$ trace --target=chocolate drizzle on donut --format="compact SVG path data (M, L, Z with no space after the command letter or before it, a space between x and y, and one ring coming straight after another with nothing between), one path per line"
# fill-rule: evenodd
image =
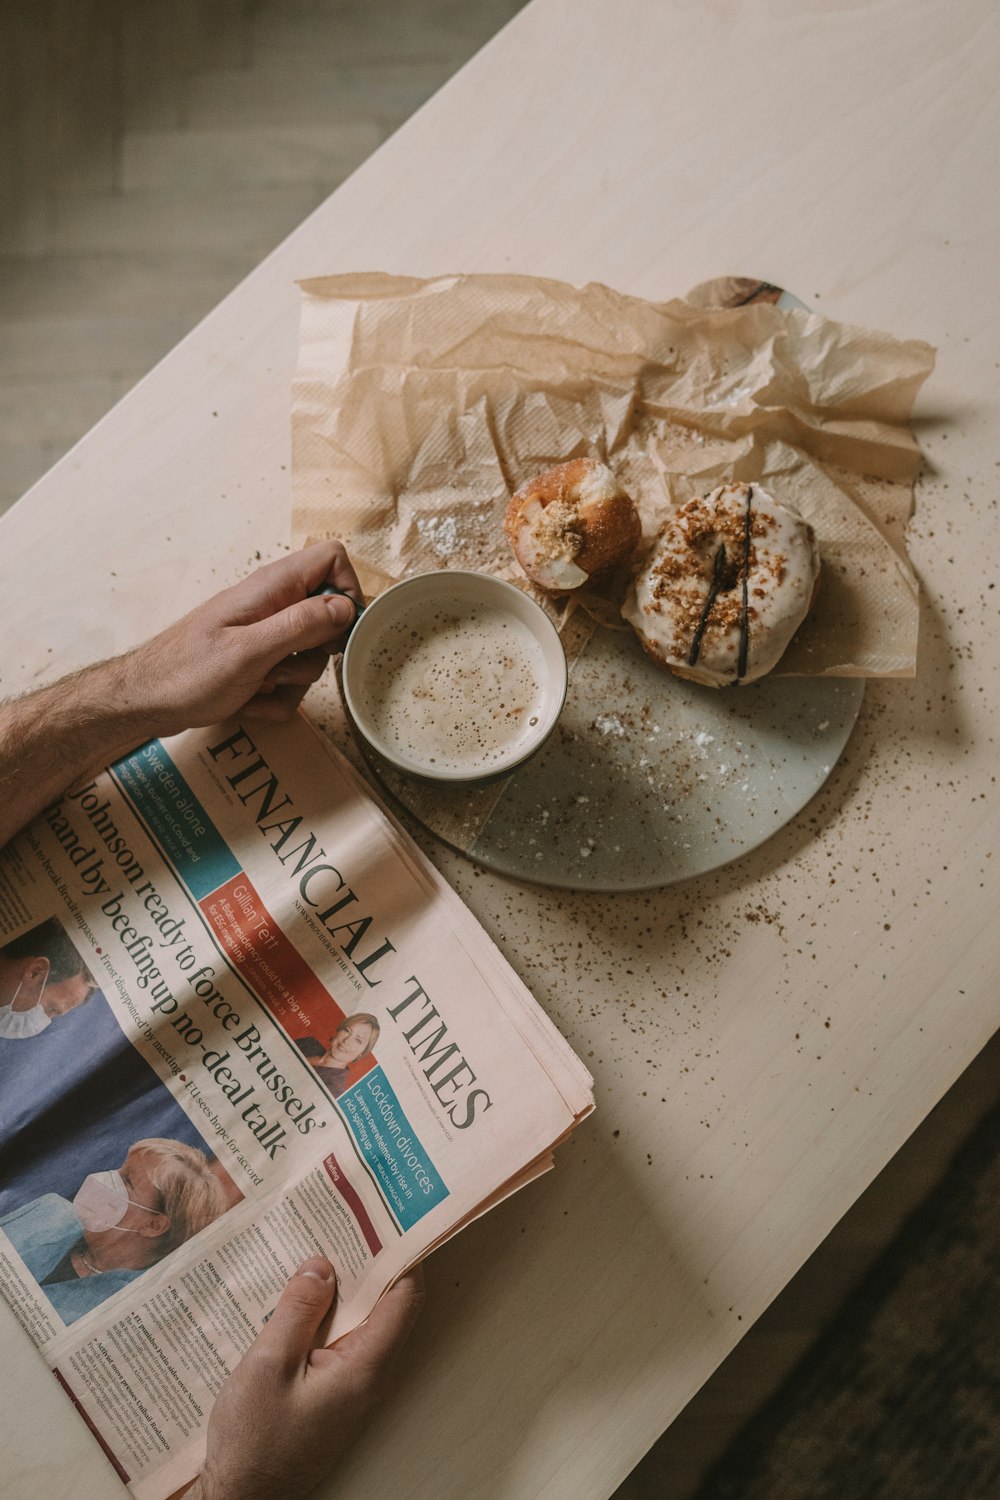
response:
M808 525L795 511L775 500L759 481L723 484L707 495L686 500L664 521L649 560L637 576L622 611L652 659L683 677L715 687L753 682L772 670L805 614L818 572L815 544Z
M744 523L744 555L742 571L742 608L740 622L740 644L736 680L740 681L744 678L747 668L749 641L749 598L748 583L752 542L752 504L753 486L747 485L746 509Z
M696 665L710 614L723 582L726 560L726 551L725 544L721 543L715 555L711 585L693 636L687 663L692 667Z

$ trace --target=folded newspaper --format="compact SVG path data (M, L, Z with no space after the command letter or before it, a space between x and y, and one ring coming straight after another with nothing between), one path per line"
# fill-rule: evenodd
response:
M283 728L230 724L144 745L103 774L71 789L0 855L0 1285L7 1300L134 1496L162 1500L197 1473L212 1400L269 1316L289 1275L308 1253L331 1258L340 1284L330 1340L361 1323L394 1280L472 1219L549 1168L552 1149L593 1107L590 1076L468 911L339 754L301 718Z

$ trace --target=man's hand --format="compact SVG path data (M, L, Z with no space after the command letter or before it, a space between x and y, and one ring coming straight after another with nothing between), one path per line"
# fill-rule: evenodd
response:
M207 1454L203 1473L185 1500L300 1500L327 1474L357 1436L384 1388L390 1368L424 1302L420 1270L406 1274L377 1304L367 1322L327 1349L317 1345L317 1332L331 1306L335 1293L335 1277L330 1263L318 1257L305 1261L284 1291L270 1321L227 1381L214 1405L209 1422Z
M363 594L342 543L323 541L261 568L245 580L213 597L121 660L127 696L137 712L147 715L152 736L215 723L238 712L273 720L290 718L310 685L321 675L330 655L354 619ZM309 597L324 584L331 584L351 596Z
M317 679L357 612L350 598L310 595L327 583L362 601L358 580L341 543L321 542L261 568L242 582L212 598L154 638L122 656L90 667L25 697L0 704L0 847L73 783L92 775L148 739L218 722L238 712L274 720L291 717L311 683Z

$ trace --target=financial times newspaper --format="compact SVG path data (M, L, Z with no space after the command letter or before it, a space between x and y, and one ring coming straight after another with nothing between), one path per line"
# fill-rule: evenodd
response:
M551 1150L592 1107L591 1079L468 911L342 759L301 719L282 729L231 723L143 746L104 773L70 789L0 855L0 1289L125 1483L139 1500L162 1500L198 1471L209 1409L230 1371L267 1320L288 1277L306 1254L327 1254L337 1269L339 1291L330 1340L358 1325L401 1273L470 1220L551 1165Z

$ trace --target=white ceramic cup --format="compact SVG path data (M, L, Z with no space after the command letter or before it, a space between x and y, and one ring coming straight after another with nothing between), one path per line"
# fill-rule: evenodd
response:
M536 753L552 731L563 707L567 685L566 659L559 636L543 609L517 587L482 573L444 570L415 576L390 588L370 603L355 624L344 653L342 677L347 710L355 731L392 767L428 781L454 785L486 782L508 774Z

